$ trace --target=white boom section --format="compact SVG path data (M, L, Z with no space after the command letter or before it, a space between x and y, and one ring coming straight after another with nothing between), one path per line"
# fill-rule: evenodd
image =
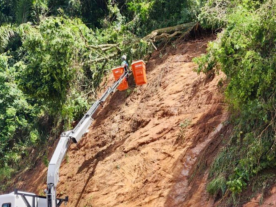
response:
M71 138L74 143L78 143L82 137L87 131L93 120L92 116L96 111L100 105L104 102L111 93L113 93L127 75L125 72L112 86L107 89L100 99L95 102L83 117L78 124L73 130L62 133L60 140L50 161L48 169L47 180L47 207L58 207L58 201L56 197L56 187L59 181L59 171L61 163L66 153L70 143Z

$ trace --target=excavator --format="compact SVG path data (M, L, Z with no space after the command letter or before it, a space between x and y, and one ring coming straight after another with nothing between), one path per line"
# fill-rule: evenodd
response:
M110 87L105 91L101 98L94 102L90 108L82 118L73 130L67 131L62 133L56 148L52 157L49 163L47 175L47 189L45 190L46 196L40 196L32 193L16 190L8 194L0 195L0 207L59 207L62 203L66 204L69 200L68 197L62 198L57 198L57 192L56 188L59 181L59 171L62 161L65 156L69 146L71 142L77 144L88 131L89 126L93 123L93 115L97 110L106 100L110 95L114 93L116 89L120 90L120 91L128 89L128 80L127 82L128 73L126 69L122 66L116 68L112 69L113 74L116 82ZM141 61L136 61L131 64L132 72L137 86L138 85L142 85L147 83L145 65L144 61L140 60Z

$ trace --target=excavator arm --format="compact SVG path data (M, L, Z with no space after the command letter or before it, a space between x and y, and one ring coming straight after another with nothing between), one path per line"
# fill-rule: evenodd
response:
M101 104L118 88L118 90L126 90L128 86L127 82L123 82L128 74L123 67L119 67L112 70L114 77L116 81L113 85L106 90L99 100L95 101L91 107L79 122L76 127L72 130L62 133L58 144L50 161L48 169L47 180L47 193L46 197L39 196L32 193L25 192L16 190L8 194L0 195L0 206L9 206L13 207L17 206L32 207L59 207L64 203L68 202L68 196L64 199L57 198L56 188L59 181L59 170L63 159L66 153L71 142L78 143L86 132L93 121L93 116ZM145 64L142 60L133 62L131 66L134 79L137 85L142 85L147 83L145 68Z
M49 164L47 178L47 207L59 207L59 199L56 198L56 187L59 181L59 170L63 159L67 151L70 144L71 140L75 143L77 143L81 140L82 136L86 133L93 120L92 116L103 102L107 99L109 95L113 93L127 75L127 73L124 73L112 86L107 89L100 99L95 102L83 117L74 129L70 131L64 132L61 135L61 137Z

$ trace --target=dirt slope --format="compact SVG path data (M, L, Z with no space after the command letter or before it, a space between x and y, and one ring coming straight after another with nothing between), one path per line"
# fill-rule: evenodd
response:
M212 38L210 37L181 43L167 47L165 51L155 51L147 65L148 84L140 87L135 87L131 76L130 90L121 92L117 91L105 104L95 117L95 121L86 137L77 145L72 144L60 171L60 183L58 187L59 196L68 195L70 200L67 206L72 207L78 206L83 207L123 207L146 206L150 207L197 206L213 206L213 199L209 199L206 189L207 171L199 176L194 176L200 160L207 163L211 159L222 134L224 130L223 123L228 117L223 102L223 97L218 90L217 84L223 75L207 77L194 72L196 66L191 59L205 52L207 44ZM41 164L36 170L28 172L28 176L22 176L17 182L18 187L41 194L41 189L45 188L47 169ZM112 74L107 79L107 85L111 85L113 81Z

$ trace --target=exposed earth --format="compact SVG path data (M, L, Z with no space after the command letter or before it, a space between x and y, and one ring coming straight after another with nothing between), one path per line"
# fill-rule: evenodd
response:
M207 43L216 37L209 37L180 42L176 45L171 45L162 50L155 51L147 63L147 72L148 84L136 87L132 77L130 77L130 88L126 91L117 91L107 100L102 109L98 111L89 132L78 145L72 144L60 170L60 181L58 188L59 197L69 196L67 207L139 207L214 206L215 199L206 192L207 169L217 152L223 136L229 131L224 124L228 117L227 109L218 85L219 81L224 78L223 74L207 75L195 73L196 65L192 60L206 51ZM35 170L31 170L16 179L16 186L21 189L43 195L43 191L46 187L46 181L47 167L42 163L37 166ZM115 81L110 73L102 86L102 92Z

